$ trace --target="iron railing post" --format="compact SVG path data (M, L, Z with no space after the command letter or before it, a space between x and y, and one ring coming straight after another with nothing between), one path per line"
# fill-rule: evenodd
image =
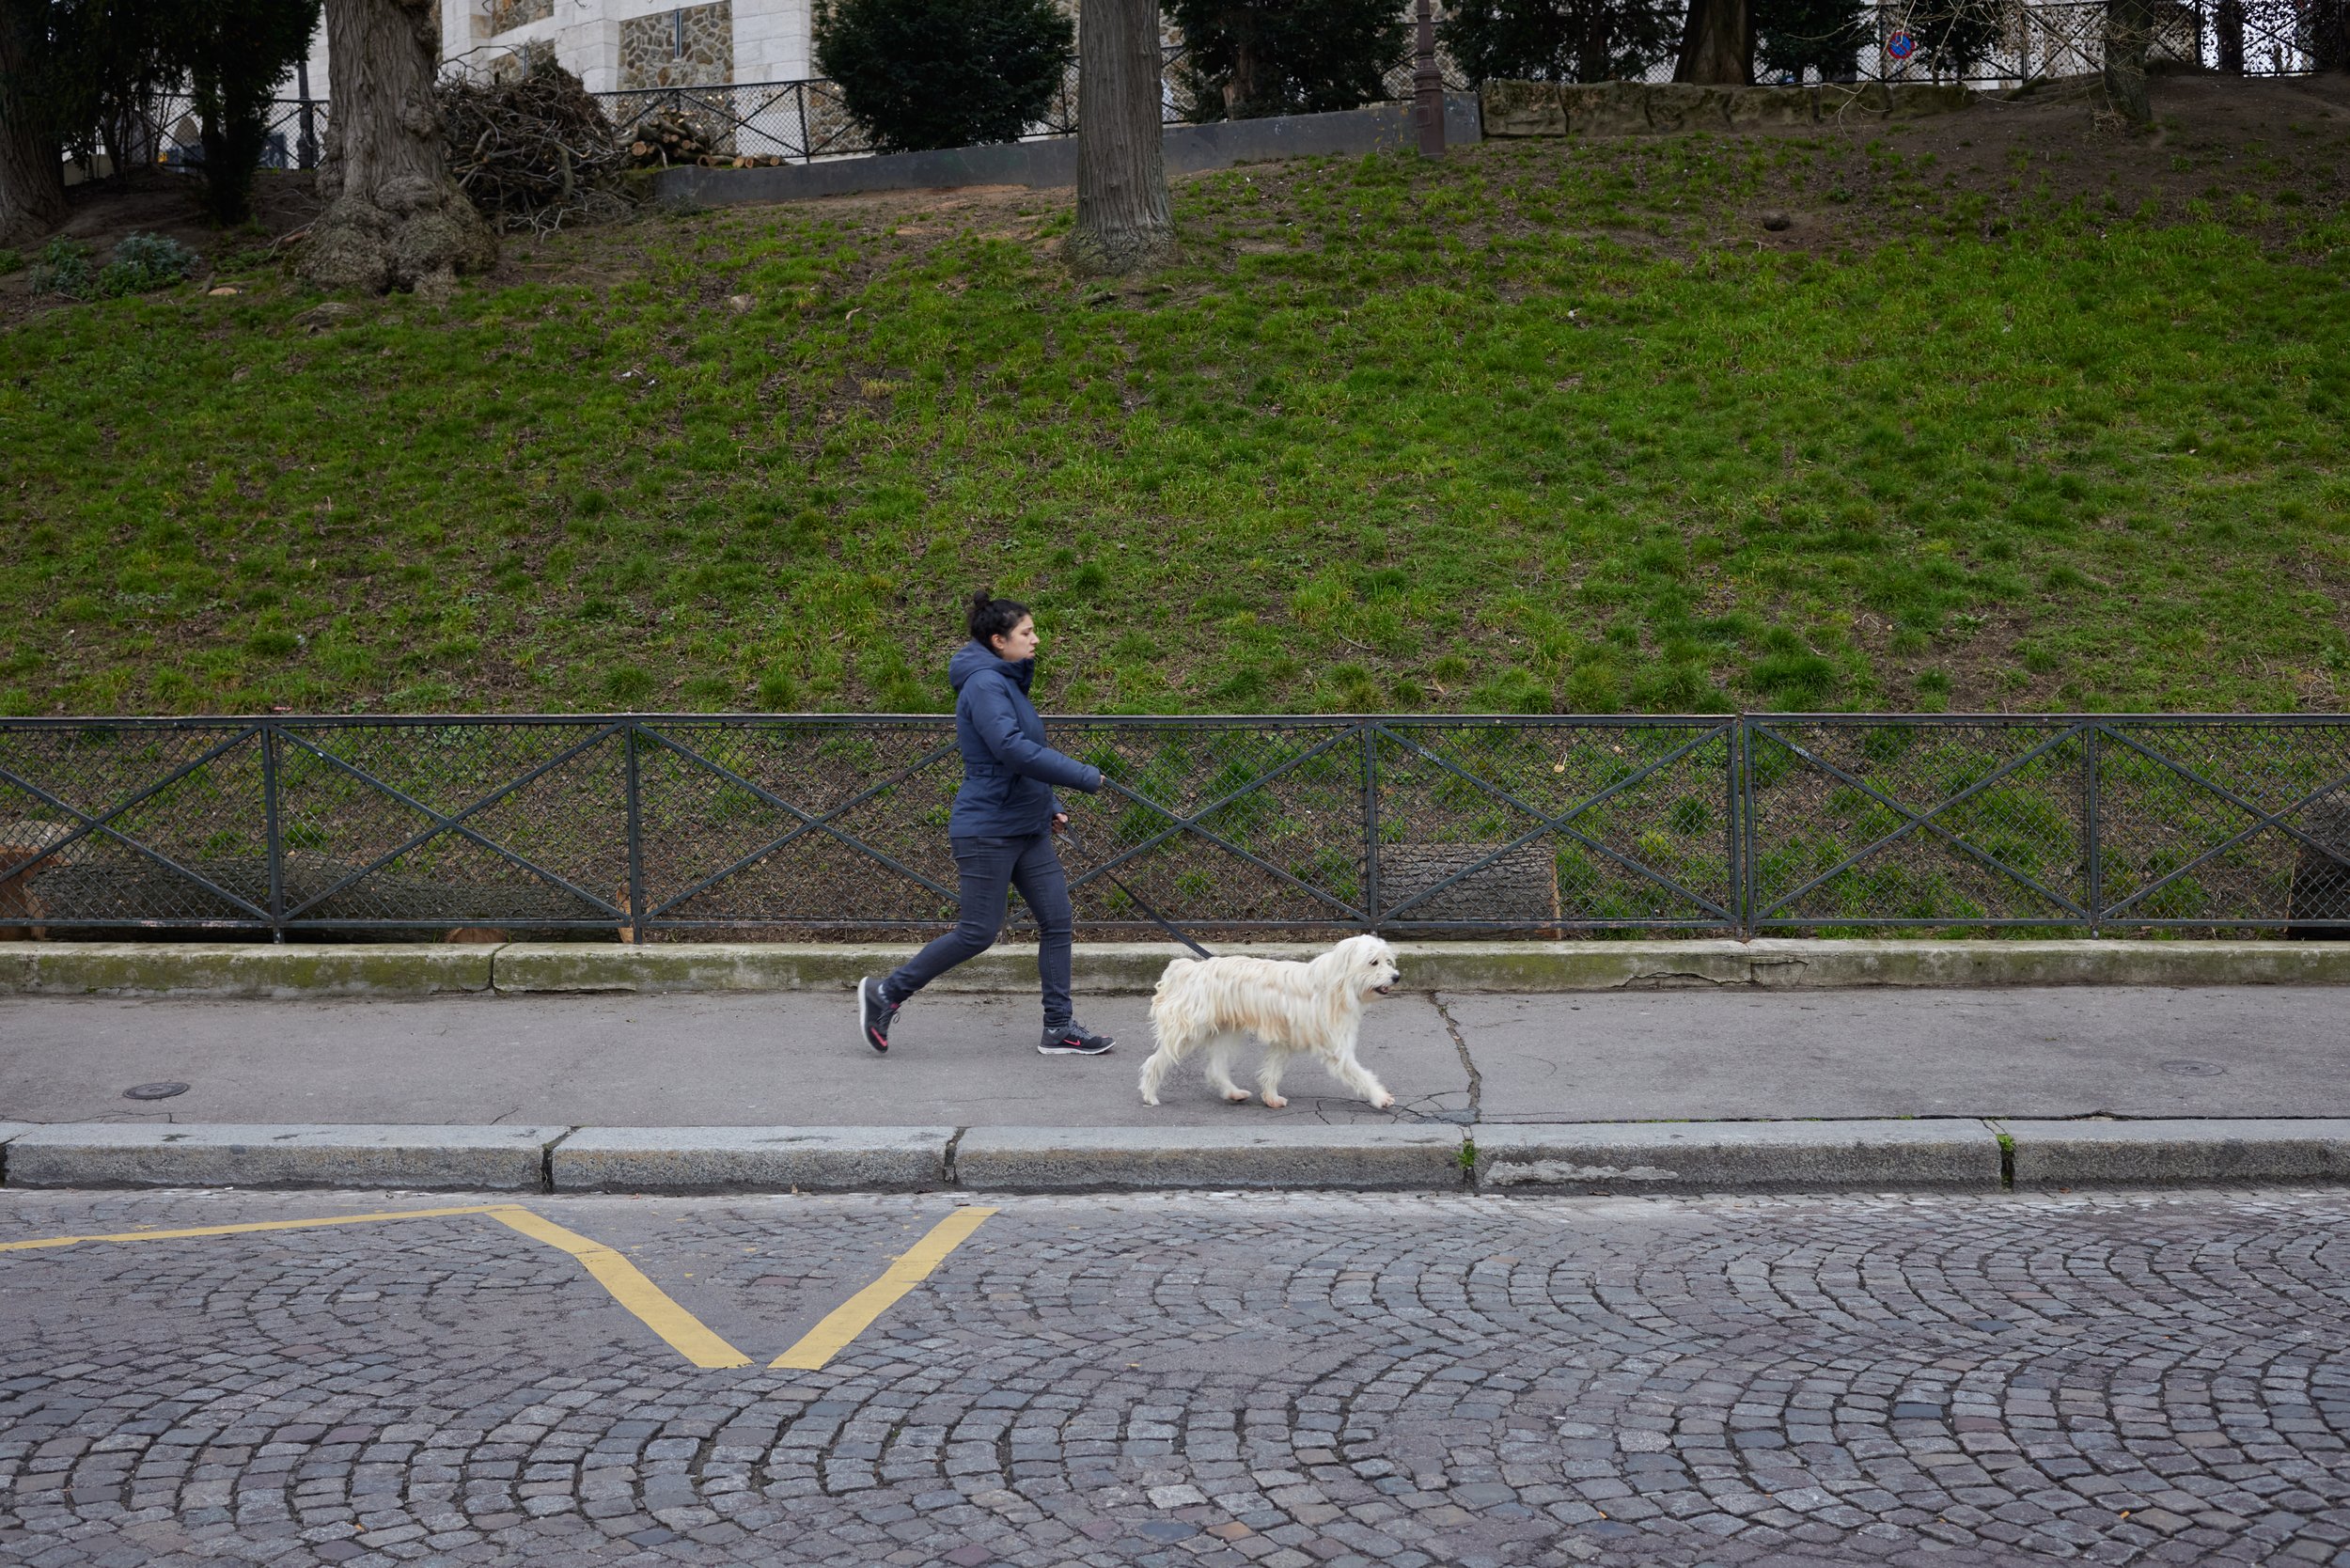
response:
M2100 936L2104 908L2102 851L2100 737L2103 726L2093 721L2086 727L2084 737L2084 824L2087 853L2087 903L2090 916L2090 936Z
M277 767L278 728L274 722L264 721L260 733L268 902L274 942L281 944L286 940L283 853Z
M1378 775L1377 770L1378 733L1374 720L1364 719L1361 729L1363 746L1363 821L1365 843L1363 894L1367 929L1376 933L1380 926Z
M306 61L297 62L297 78L300 105L299 118L299 136L297 144L297 162L300 168L306 170L316 168L320 150L315 129L314 106Z
M1733 934L1741 941L1753 937L1751 890L1747 870L1750 858L1745 838L1749 814L1745 805L1745 773L1747 715L1741 712L1727 729L1728 759L1725 781L1726 832L1731 906L1734 914Z
M645 908L638 731L641 721L631 719L624 730L625 762L627 878L627 898L630 942L642 945L650 935L644 929L642 912Z

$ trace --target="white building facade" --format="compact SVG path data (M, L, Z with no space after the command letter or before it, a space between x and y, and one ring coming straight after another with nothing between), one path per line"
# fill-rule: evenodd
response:
M801 80L817 75L811 54L811 0L715 0L682 7L642 0L440 0L444 67L494 79L519 72L532 56L549 52L591 92ZM290 73L276 95L283 100L329 98L328 42L321 24L303 72Z
M682 7L627 0L441 0L446 61L471 73L500 76L518 71L532 55L549 52L592 92L804 79L817 74L811 57L809 0L714 0Z

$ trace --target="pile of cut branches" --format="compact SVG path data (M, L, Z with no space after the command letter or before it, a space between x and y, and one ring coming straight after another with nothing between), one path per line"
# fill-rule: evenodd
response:
M629 163L608 118L576 76L550 61L540 61L514 81L486 84L445 78L437 91L451 175L479 211L508 227L551 230L564 224L619 215L632 205L616 177Z

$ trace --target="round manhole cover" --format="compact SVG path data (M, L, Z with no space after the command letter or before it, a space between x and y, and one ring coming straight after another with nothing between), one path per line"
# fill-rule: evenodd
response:
M190 1087L187 1083L166 1082L155 1082L134 1086L124 1091L124 1098L141 1101L153 1101L170 1098L186 1092Z
M2217 1064L2201 1060L2182 1058L2163 1061L2159 1064L2162 1071L2174 1075L2193 1077L2207 1077L2224 1074L2225 1069Z

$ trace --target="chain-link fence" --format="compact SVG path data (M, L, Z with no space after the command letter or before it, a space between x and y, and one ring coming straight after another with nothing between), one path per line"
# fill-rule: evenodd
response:
M328 123L329 104L324 99L285 99L273 101L266 109L261 167L286 169L306 169L317 167ZM141 162L194 167L202 165L201 120L191 96L184 94L162 94L151 100L135 132L141 145L133 149Z
M1748 715L1736 717L1071 718L1051 723L1052 743L1103 769L1103 793L1066 796L1083 849L1067 853L1081 927L1096 937L1156 934L1119 883L1203 934L1542 935L1662 930L1726 933L1986 927L2115 934L2170 927L2350 936L2350 717L2038 717ZM955 915L948 815L962 772L950 720L925 716L610 716L494 719L0 720L0 935L102 936L132 931L409 934L486 926L509 934L802 936L935 931Z

